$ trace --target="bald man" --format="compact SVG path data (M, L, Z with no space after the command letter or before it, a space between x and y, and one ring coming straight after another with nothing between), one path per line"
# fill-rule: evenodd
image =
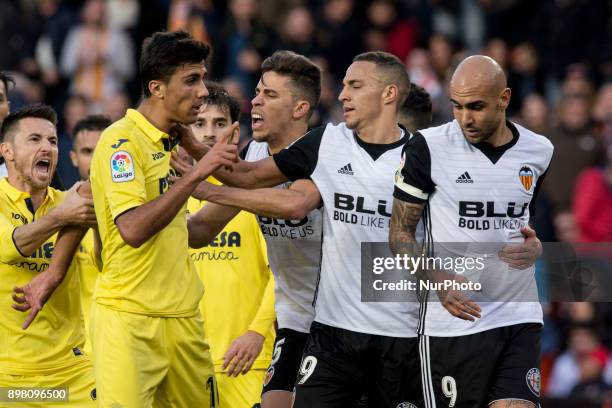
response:
M478 282L482 284L478 304L465 292L444 290L424 292L419 330L419 345L425 407L534 407L539 405L540 387L539 365L542 311L538 302L533 263L541 248L533 230L527 227L537 192L551 160L553 147L547 139L507 120L505 114L511 95L503 71L495 61L486 56L473 56L465 59L457 68L451 80L450 95L455 121L415 133L403 149L401 173L396 179L389 241L394 252L412 254L416 226L426 207L427 254L435 257L451 247L445 243L469 243L471 251L478 253L478 243L485 243L494 250L491 257L481 260L484 267L474 268L480 275L460 270L425 270L426 282Z

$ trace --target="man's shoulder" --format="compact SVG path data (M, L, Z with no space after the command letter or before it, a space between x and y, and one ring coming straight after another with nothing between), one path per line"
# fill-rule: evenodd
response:
M520 139L519 140L525 143L529 143L534 145L542 149L552 152L554 148L553 144L547 137L532 131L516 123L512 122L518 131L520 135Z
M456 121L454 120L438 126L435 126L424 129L419 130L415 132L420 134L428 141L433 141L431 142L442 140L459 136L463 137L462 136L461 130Z
M125 117L113 123L102 132L100 139L96 147L96 151L100 146L104 149L114 150L122 148L134 147L136 145L140 142L139 132L137 127L134 122Z

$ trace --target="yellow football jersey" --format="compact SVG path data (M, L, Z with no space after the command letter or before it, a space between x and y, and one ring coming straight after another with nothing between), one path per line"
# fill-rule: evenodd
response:
M79 292L79 278L74 261L70 266L63 281L54 292L29 328L24 331L21 327L27 315L12 308L11 292L14 287L25 285L39 273L49 268L57 233L53 235L38 249L32 254L23 257L16 248L12 238L15 228L38 219L60 204L66 194L48 187L46 199L33 214L30 195L17 189L8 183L8 178L3 178L0 182L0 283L0 317L0 373L14 375L34 375L59 368L79 364L88 359L81 351L84 341L84 333Z
M228 223L221 233L207 246L197 249L190 249L190 253L206 289L200 308L204 320L206 332L216 372L222 372L223 356L233 341L248 330L256 331L265 337L263 349L253 365L252 369L266 369L270 362L275 333L273 324L275 320L274 305L274 285L273 276L268 266L265 243L253 214L243 211ZM191 198L188 202L189 213L195 213L204 206L205 202Z
M129 108L124 118L114 123L103 132L94 152L91 165L90 179L101 240L103 268L95 290L94 297L96 302L114 310L152 316L183 317L194 316L203 293L203 288L189 255L185 205L168 225L138 248L133 248L124 242L114 222L117 217L123 213L157 198L169 188L168 179L171 172L170 163L170 144L168 135L156 128L138 111Z
M90 229L83 238L76 254L75 254L80 283L81 304L85 325L85 331L86 341L84 349L91 357L91 341L89 341L89 323L91 310L91 306L93 301L93 293L98 276L100 272L96 263L94 249L94 239L93 235L94 231Z

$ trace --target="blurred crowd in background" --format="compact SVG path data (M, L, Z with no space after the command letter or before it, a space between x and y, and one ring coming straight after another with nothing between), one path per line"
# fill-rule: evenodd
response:
M535 226L541 241L582 242L612 242L612 2L602 0L231 0L0 0L0 70L14 77L7 90L0 81L0 108L7 93L13 110L27 104L42 102L52 105L60 115L60 158L57 183L68 189L79 177L68 156L74 123L89 113L103 113L115 120L123 116L126 109L139 103L138 57L143 39L158 30L187 30L197 38L211 44L214 51L208 65L209 78L217 80L242 101L243 115L242 138L249 139L250 104L262 60L277 49L290 49L311 58L324 69L321 103L312 119L312 125L343 120L337 99L344 72L356 54L370 50L386 50L404 60L413 82L424 87L432 97L434 126L452 119L452 110L448 98L448 82L456 64L468 54L481 53L491 56L506 70L512 94L508 117L551 139L556 151L539 198ZM543 395L600 399L612 385L612 306L602 303L553 303L545 305L547 320L543 345Z

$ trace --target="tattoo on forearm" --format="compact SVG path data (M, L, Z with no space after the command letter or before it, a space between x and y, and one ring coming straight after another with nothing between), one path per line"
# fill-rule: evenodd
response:
M394 201L390 228L389 239L391 248L394 253L405 253L405 251L414 252L408 248L414 248L414 243L416 243L415 234L418 223L422 215L424 204L409 203L400 201L396 199Z

